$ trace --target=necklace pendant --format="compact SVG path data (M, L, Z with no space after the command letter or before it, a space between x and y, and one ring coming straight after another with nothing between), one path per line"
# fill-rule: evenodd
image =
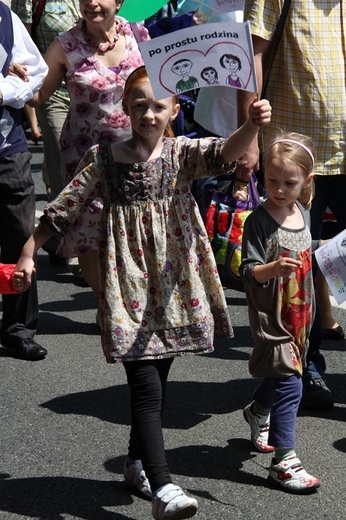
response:
M111 44L106 43L100 43L98 47L98 49L103 55L108 49L109 51L110 45Z

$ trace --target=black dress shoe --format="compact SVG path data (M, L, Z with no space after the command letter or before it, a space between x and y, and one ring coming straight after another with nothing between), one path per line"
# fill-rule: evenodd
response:
M330 390L327 386L323 378L317 378L313 379L310 379L303 381L303 391L300 406L307 409L314 410L325 410L333 408L334 404L332 394Z
M341 326L337 326L336 328L327 329L323 329L323 338L327 340L341 341L341 340L345 339L345 334Z
M40 345L32 339L24 339L18 340L15 343L11 344L2 343L2 346L11 352L12 357L19 359L28 360L40 360L44 358L47 354L47 350Z

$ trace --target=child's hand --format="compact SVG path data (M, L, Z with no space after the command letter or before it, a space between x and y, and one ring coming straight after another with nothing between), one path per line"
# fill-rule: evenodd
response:
M271 114L272 110L271 106L267 100L263 99L258 101L257 98L250 104L249 111L249 118L252 124L259 126L265 125L270 123L271 119Z
M274 267L276 276L279 277L287 277L291 275L291 273L298 269L302 267L302 262L296 259L291 258L287 257L280 257L275 263Z
M30 259L21 257L18 262L15 268L12 279L13 285L16 290L22 292L26 291L30 287L32 279L32 275L37 271L34 266L34 262Z

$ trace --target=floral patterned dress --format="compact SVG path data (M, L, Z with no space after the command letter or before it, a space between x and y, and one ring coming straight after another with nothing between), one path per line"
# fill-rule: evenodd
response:
M88 242L88 233L81 240L80 227L90 209L90 200L98 196L104 200L98 244L101 286L100 305L102 346L108 362L171 357L185 354L209 352L213 350L214 335L231 338L233 333L227 306L209 241L196 203L190 191L191 182L197 178L223 174L234 166L222 163L221 152L223 140L214 138L196 140L181 137L164 139L161 156L145 163L125 164L115 162L109 146L91 148L80 165L81 170L58 198L47 206L41 221L53 232L67 237L83 250Z
M124 140L131 136L131 129L129 117L125 115L122 109L122 96L126 79L133 70L140 66L143 62L137 43L130 26L124 19L117 17L122 22L123 32L125 36L125 51L119 66L109 69L98 60L92 53L82 31L82 21L78 22L73 28L58 37L70 66L66 76L66 82L70 97L70 107L62 131L60 141L62 178L65 184L71 181L75 174L76 169L85 152L93 145ZM63 242L58 253L68 257L75 256ZM148 38L148 31L142 26L137 26L142 42ZM102 206L102 200L96 199L91 203L95 207L94 215L97 219L98 211Z

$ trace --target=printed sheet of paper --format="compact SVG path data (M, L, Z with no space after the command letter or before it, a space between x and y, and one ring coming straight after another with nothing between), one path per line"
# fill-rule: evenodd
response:
M339 305L345 301L346 301L346 231L345 229L327 243L322 246L315 251L316 260L327 282L336 301Z
M244 9L244 0L210 0L210 6L217 12L223 13L240 10L243 11ZM202 4L203 4L203 0L202 0Z
M157 100L197 88L222 85L257 93L257 84L255 74L254 59L250 28L249 23L221 22L204 24L181 30L141 43L140 48L150 79L154 94Z

